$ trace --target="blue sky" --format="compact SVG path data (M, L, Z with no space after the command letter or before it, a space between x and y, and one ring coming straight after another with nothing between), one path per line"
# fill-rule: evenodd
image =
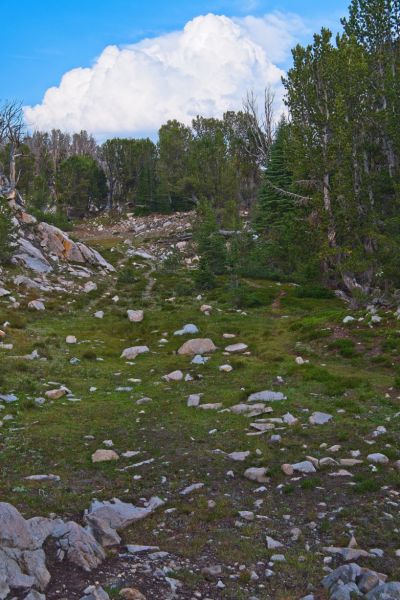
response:
M31 105L41 102L48 87L58 85L64 73L76 67L89 67L108 45L122 46L135 43L147 37L162 36L170 31L180 30L196 16L212 13L229 17L251 15L258 17L277 11L284 13L295 13L301 17L308 30L299 32L298 38L304 43L313 30L317 29L323 24L333 27L338 26L340 16L346 14L348 0L237 0L178 0L168 1L156 0L143 2L124 0L20 0L16 2L0 0L0 5L3 25L0 40L0 65L1 79L0 98L19 98L24 104ZM274 62L286 68L288 56L283 60Z

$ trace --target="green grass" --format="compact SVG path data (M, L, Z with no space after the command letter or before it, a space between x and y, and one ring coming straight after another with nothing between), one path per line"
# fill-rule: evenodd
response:
M347 478L330 478L331 466L312 476L291 479L282 475L281 464L302 461L308 455L320 458L329 455L323 445L341 444L340 457L349 457L351 450L360 449L364 458L370 452L384 452L393 461L400 458L396 414L400 409L400 402L390 386L400 378L395 366L374 363L374 356L357 350L357 342L382 345L388 351L394 350L393 321L371 331L363 322L352 326L348 339L332 340L332 332L346 314L342 303L317 291L299 294L293 286L264 280L242 281L243 296L238 304L226 278L219 278L217 287L197 301L191 272L154 272L155 287L144 307L142 295L147 283L147 265L128 265L111 277L99 282L98 290L88 295L53 294L45 313L27 311L25 298L19 313L8 309L6 301L0 301L0 322L11 321L7 340L14 344L14 351L1 350L0 393L16 392L20 401L4 409L15 417L0 429L0 499L14 503L27 516L53 513L68 516L83 512L93 497L138 502L140 498L161 495L176 512L166 515L161 511L123 533L125 541L155 544L166 550L197 560L200 555L212 553L210 560L247 565L239 585L258 593L246 575L261 561L268 562L264 539L266 527L273 529L277 538L285 540L287 563L282 566L282 577L264 583L266 597L295 598L305 595L308 582L318 584L323 575L321 560L307 556L303 564L296 558L304 552L304 537L318 550L306 524L316 521L322 545L338 545L349 521L364 532L365 541L371 548L391 544L380 519L385 486L399 490L399 479L390 465L371 473L367 463L350 469L356 476L352 487ZM272 432L282 434L282 444L269 444L270 432L262 436L248 436L250 419L228 413L186 408L186 397L192 393L203 393L202 402L222 402L224 409L246 400L248 394L265 389L283 390L289 399L273 405L272 417L279 417L289 411L300 419L299 425ZM201 337L210 337L219 348L205 366L195 366L175 353L184 340L171 334L191 321L199 327ZM113 439L115 451L140 450L140 454L132 460L122 458L116 463L91 464L91 455L107 439ZM63 398L38 408L33 400L55 385L50 380L66 384L81 401L75 403ZM266 494L255 494L256 485L242 476L248 466L268 466L270 475ZM224 356L224 333L236 333L235 341L248 343L250 355ZM124 347L146 343L152 352L137 358L132 366L119 358ZM191 373L194 381L167 384L161 376L177 368ZM334 417L327 426L310 426L307 418L315 410L330 412ZM286 514L303 530L302 542L293 543L282 516ZM61 477L60 483L33 483L23 478L36 473L55 473ZM267 517L237 528L238 510L250 510ZM250 450L252 456L243 463L235 463L216 451ZM128 323L125 310L145 307L145 320L139 324ZM202 481L206 488L185 499L178 494L184 486ZM225 598L249 597L234 581L228 582ZM376 439L370 448L365 442L378 425L386 424L389 433ZM36 349L46 360L29 362L19 357ZM155 462L125 472L120 468L151 457ZM198 310L203 301L214 305L210 318ZM317 515L321 501L327 504L328 517L320 521ZM219 373L218 366L229 361L235 369L230 373ZM67 346L65 336L73 334L78 338L78 345ZM123 256L118 248L106 256L116 262ZM280 307L271 307L281 290L285 291ZM300 354L311 362L297 366L294 358ZM153 402L139 406L135 401L146 395ZM106 312L103 320L93 318L96 309ZM116 392L118 386L132 386L132 392ZM388 554L388 569L399 570ZM255 510L254 501L260 497L265 502ZM206 501L214 499L216 506L210 510ZM69 363L73 356L81 361L76 366ZM117 304L110 300L115 293L121 298ZM168 344L158 345L167 332ZM196 588L190 572L185 578Z

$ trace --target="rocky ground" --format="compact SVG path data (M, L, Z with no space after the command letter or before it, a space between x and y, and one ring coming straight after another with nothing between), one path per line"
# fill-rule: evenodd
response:
M230 294L229 283L221 277L217 288L200 297L194 289L192 274L197 258L191 240L191 214L93 221L82 225L70 236L98 249L111 267L51 258L52 271L35 273L17 264L0 275L0 469L0 598L26 598L30 600L132 598L137 599L301 599L400 598L400 544L399 535L400 477L399 423L400 417L400 328L397 312L373 306L362 312L351 312L337 299L312 297L310 290L276 282L246 280L240 302Z

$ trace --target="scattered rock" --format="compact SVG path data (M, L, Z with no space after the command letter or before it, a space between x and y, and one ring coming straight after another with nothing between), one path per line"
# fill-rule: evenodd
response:
M98 449L93 453L91 458L93 463L101 462L114 461L119 459L119 455L113 450L107 449Z
M292 465L287 463L282 465L281 464L281 469L285 475L290 476L292 476L294 472L294 469Z
M267 469L262 467L250 467L244 472L244 476L248 479L252 481L255 481L259 483L265 483L269 480L268 479L266 475L267 473Z
M128 310L127 313L128 318L130 322L136 322L134 323L142 322L144 318L144 311L142 310Z
M183 328L174 332L174 336L180 336L188 334L195 334L199 332L199 330L196 325L192 324L185 324Z
M83 288L83 289L85 293L89 293L93 291L97 290L97 285L96 283L92 281L87 281L89 282L86 282Z
M182 380L184 376L182 372L183 371L177 370L174 371L164 376L163 375L163 379L169 382L177 382L182 381Z
M67 392L65 388L61 388L57 389L49 390L45 392L45 396L51 400L56 400L66 395Z
M377 464L385 464L389 462L389 458L385 455L381 453L372 453L367 456L367 460L370 462Z
M247 402L271 402L284 400L288 399L281 392L277 392L266 390L254 393L252 393L248 398Z
M185 496L192 493L194 491L196 491L203 488L204 487L204 483L196 483L191 485L190 485L180 491L180 495Z
M293 470L302 473L306 474L311 473L315 473L316 471L315 467L311 461L307 460L307 461L300 462L292 465Z
M229 353L238 353L246 351L248 348L248 346L246 344L242 343L236 343L238 344L228 345L225 349L225 351Z
M269 536L266 536L266 540L267 548L272 550L283 547L283 544Z
M213 352L216 350L216 346L214 344L211 339L207 338L202 339L200 338L189 340L182 345L178 350L178 355L200 355Z
M45 306L43 302L38 300L33 300L28 303L28 308L31 309L39 311L43 311L45 310Z
M233 460L242 462L246 460L250 455L251 454L250 451L237 451L235 452L229 453L227 456Z
M133 346L122 351L121 358L124 358L128 360L132 360L136 359L137 356L141 354L147 353L151 350L146 346Z
M207 314L211 313L212 309L212 306L207 304L203 304L200 308L200 311L205 314Z
M187 400L187 406L190 407L195 407L199 406L201 398L200 395L196 394L190 394Z
M330 414L316 411L309 418L309 422L314 425L322 425L327 423L333 418Z
M138 507L132 504L123 502L117 499L102 502L94 500L84 517L85 522L94 536L103 547L118 545L121 539L117 531L124 529L132 524L136 521L147 517L165 503L159 497L152 497L144 507Z

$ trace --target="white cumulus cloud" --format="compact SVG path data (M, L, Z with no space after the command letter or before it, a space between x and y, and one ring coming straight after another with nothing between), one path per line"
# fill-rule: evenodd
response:
M296 32L302 25L298 17L276 13L262 17L230 18L213 14L197 17L187 23L185 29L122 47L107 46L90 68L76 68L64 74L59 85L48 89L41 103L32 107L25 107L26 120L31 129L47 130L57 128L72 131L85 129L98 136L123 135L155 132L166 120L175 118L186 123L199 114L206 116L221 116L224 111L240 109L245 93L251 89L261 96L265 86L269 85L276 89L278 100L281 94L282 69L276 64L286 58Z

